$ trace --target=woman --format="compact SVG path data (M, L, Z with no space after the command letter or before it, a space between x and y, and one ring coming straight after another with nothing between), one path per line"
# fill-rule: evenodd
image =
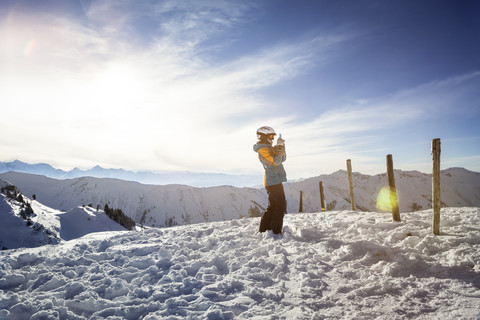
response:
M259 159L265 170L264 183L268 196L268 206L261 219L259 231L264 232L271 229L274 234L278 234L282 233L283 221L284 214L286 213L286 199L282 183L287 181L285 170L282 163L286 160L286 155L284 141L280 135L275 146L272 145L276 134L272 127L264 126L257 130L257 135L258 141L253 147L254 151L258 153Z

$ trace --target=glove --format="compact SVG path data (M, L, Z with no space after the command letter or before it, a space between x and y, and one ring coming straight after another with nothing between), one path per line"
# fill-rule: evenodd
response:
M277 140L277 146L281 146L283 147L285 143L285 141L286 140L282 139L282 136L280 132L278 139Z
M276 145L274 148L275 157L276 156L280 156L284 157L286 155L284 146L282 145Z

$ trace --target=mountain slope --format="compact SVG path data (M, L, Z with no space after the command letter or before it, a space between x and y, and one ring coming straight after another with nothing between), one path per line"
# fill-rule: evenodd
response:
M65 180L58 180L36 175L9 172L0 174L0 178L10 181L21 189L27 195L35 194L38 200L50 207L60 210L69 210L74 207L91 204L95 207L103 208L106 203L112 208L118 208L138 223L150 226L167 226L214 221L222 221L251 216L260 216L267 204L267 197L264 188L238 188L226 186L203 188L198 188L180 185L155 186L114 179L102 179L89 177ZM304 211L309 212L321 211L318 182L323 182L328 210L341 210L350 209L347 173L343 170L331 174L307 179L303 181L285 184L288 207L288 212L298 212L300 190L303 190L303 199ZM480 174L459 168L443 170L441 175L442 191L442 203L446 206L480 206ZM431 176L418 172L395 171L400 211L405 212L431 208ZM359 211L379 211L377 200L382 191L388 184L386 174L372 176L354 173L355 197Z
M88 234L97 232L108 231L125 231L126 229L113 221L102 211L98 211L92 208L86 206L84 207L76 207L64 213L59 213L58 217L60 221L60 237L65 240L69 240L81 237Z
M69 240L83 236L90 233L105 231L125 231L126 229L112 220L101 210L96 210L87 206L85 207L75 207L65 212L48 207L37 201L30 199L23 194L13 185L1 179L0 184L1 189L0 196L0 249L8 249L26 247L36 247L48 244L55 244L59 243L63 240Z
M294 209L298 209L299 190L303 190L304 196L304 211L319 211L319 193L318 182L323 181L326 202L331 205L331 209L342 210L351 208L348 186L348 179L346 170L341 170L331 174L307 179L301 182L289 183L288 186L291 198L289 202L294 201ZM441 195L442 205L446 207L471 206L480 206L480 173L469 171L463 168L450 168L441 171ZM408 212L431 208L432 182L432 174L426 174L416 171L407 171L395 170L394 173L400 212ZM378 211L377 200L383 189L388 187L388 180L386 174L380 174L372 176L353 172L355 198L358 210L365 211Z
M0 177L15 184L26 194L35 194L38 200L53 208L61 210L68 210L75 206L92 204L95 208L98 204L102 209L106 203L111 208L119 208L137 222L152 226L164 226L179 225L209 221L222 221L249 215L249 209L256 206L252 200L265 205L264 192L251 188L216 187L210 188L197 188L181 185L155 186L113 179L87 177L68 180L57 180L41 176L18 173L3 173Z
M1 190L0 195L0 248L5 249L25 247L35 247L47 244L55 244L61 241L58 232L58 223L55 217L42 211L36 210L35 205L14 186L0 179L0 186Z

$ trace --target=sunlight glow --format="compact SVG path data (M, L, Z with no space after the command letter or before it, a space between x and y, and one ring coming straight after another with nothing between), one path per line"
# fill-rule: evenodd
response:
M392 210L392 201L394 201L398 203L398 193L396 198L394 194L395 193L391 193L389 187L383 187L379 192L377 196L377 209L382 212L391 212Z

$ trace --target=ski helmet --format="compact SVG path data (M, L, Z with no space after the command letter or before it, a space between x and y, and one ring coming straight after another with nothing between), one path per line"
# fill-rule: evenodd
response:
M262 137L266 137L269 143L272 143L275 135L276 135L274 129L268 126L263 126L256 130L258 140L261 140Z

